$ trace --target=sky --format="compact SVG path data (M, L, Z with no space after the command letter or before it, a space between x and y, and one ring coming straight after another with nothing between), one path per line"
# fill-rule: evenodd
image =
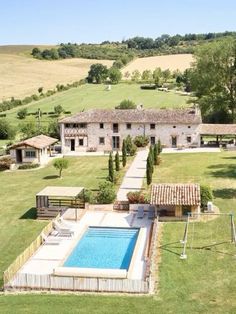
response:
M57 44L62 42L91 43L98 43L106 40L115 41L119 41L136 36L140 36L156 38L162 34L168 34L172 35L177 34L218 32L227 31L236 31L236 0L137 0L42 0L38 1L28 0L0 0L0 45L15 44Z

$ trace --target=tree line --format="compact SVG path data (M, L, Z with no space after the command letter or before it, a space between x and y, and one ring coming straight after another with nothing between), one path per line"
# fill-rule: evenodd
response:
M135 57L141 57L153 55L166 54L193 53L196 46L208 41L212 41L231 36L236 37L236 32L227 32L216 33L194 34L187 34L183 35L177 34L173 36L166 34L161 35L155 39L148 37L142 37L138 36L119 42L120 41L115 42L105 41L99 44L91 44L61 43L58 47L42 50L37 47L32 49L32 54L34 58L49 60L54 60L70 58L85 58L103 60L101 59L118 60L125 58L130 61Z

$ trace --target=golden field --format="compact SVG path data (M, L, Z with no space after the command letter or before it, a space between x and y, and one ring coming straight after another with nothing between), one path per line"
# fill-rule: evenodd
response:
M108 66L112 65L113 61L109 60L104 60L82 59L78 58L53 61L47 61L39 60L23 56L18 53L13 53L5 54L0 50L0 100L11 98L9 97L21 98L37 93L38 88L42 86L44 90L53 89L58 84L64 84L74 82L86 77L91 65L95 63L102 63Z
M176 55L167 55L150 57L138 58L133 61L126 66L126 67L121 70L123 74L128 71L130 73L131 73L135 70L140 70L138 71L142 72L145 70L154 70L158 67L159 67L163 70L169 69L172 71L176 70L180 70L181 72L190 67L192 62L194 61L193 55L191 54L180 54Z

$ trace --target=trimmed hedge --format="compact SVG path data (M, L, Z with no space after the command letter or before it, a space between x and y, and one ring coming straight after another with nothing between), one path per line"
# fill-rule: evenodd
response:
M23 164L18 167L19 170L23 170L30 169L38 168L40 165L37 163L33 163L35 164Z

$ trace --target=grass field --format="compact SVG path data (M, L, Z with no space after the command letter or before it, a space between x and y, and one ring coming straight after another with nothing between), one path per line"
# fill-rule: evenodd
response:
M0 53L0 100L7 99L11 97L20 98L38 93L38 87L44 87L44 91L55 88L57 84L64 84L74 82L86 77L91 65L95 63L102 63L109 66L112 64L112 61L104 60L80 59L78 58L54 61L44 61L31 58L17 54L6 54Z
M8 118L15 123L19 122L16 117L17 112L20 108L27 107L29 112L35 111L39 108L43 111L53 111L55 106L60 104L65 109L75 113L85 109L85 110L93 108L114 108L124 99L131 99L137 104L143 104L145 108L161 108L184 107L189 97L179 95L172 92L166 92L154 90L141 90L139 84L132 84L122 83L124 84L113 85L111 91L106 90L104 85L88 84L62 92L56 94L52 96L30 104L12 109L5 112ZM44 118L42 120L47 120L51 118Z
M178 55L172 55L158 56L150 57L138 58L131 62L125 67L122 70L123 75L127 71L131 73L135 70L139 70L141 73L145 70L154 70L158 67L159 67L163 70L170 69L171 71L178 70L183 71L191 66L191 64L194 60L192 54L180 54Z
M12 309L18 313L50 313L52 308L59 313L154 313L235 313L236 307L236 275L234 277L235 257L212 250L196 250L188 251L188 259L184 261L179 259L181 248L179 241L183 235L184 223L164 223L160 250L161 254L158 281L158 293L152 296L138 297L129 296L83 295L18 295L0 296L0 313L12 313ZM50 166L42 170L20 173L0 173L1 187L0 195L1 205L0 234L1 238L0 249L4 257L0 262L1 270L5 268L23 248L32 240L42 227L44 223L28 219L18 219L33 205L35 192L47 184L89 185L95 188L99 179L105 175L103 158L95 163L90 163L92 159L85 160L80 158L72 159L73 167L65 171L64 178L60 181L56 179L43 179L44 176L56 175L55 170ZM233 211L236 215L236 173L235 169L236 153L224 152L220 153L186 154L168 154L162 155L162 164L155 170L153 182L197 182L209 184L214 190L215 197L214 202L221 210L226 212ZM212 230L216 232L219 221L217 219L211 223ZM91 173L96 173L94 183Z

